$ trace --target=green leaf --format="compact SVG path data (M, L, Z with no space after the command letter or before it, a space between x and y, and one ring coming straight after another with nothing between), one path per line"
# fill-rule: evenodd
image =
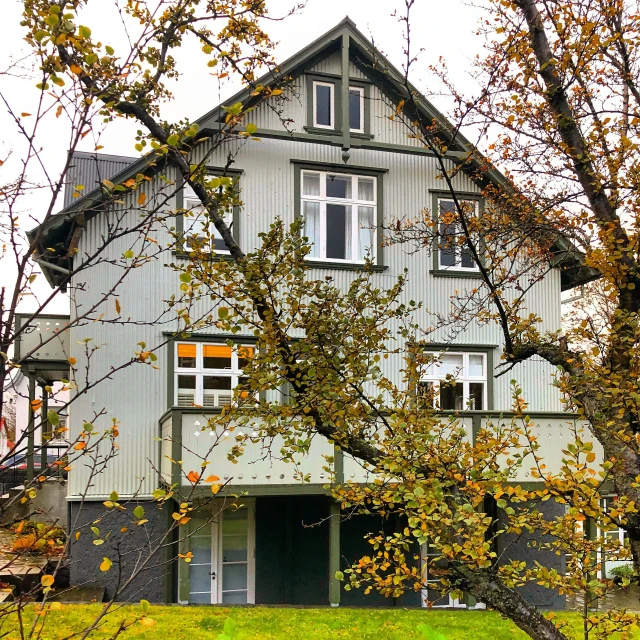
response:
M498 499L496 503L499 508L504 509L507 505L507 504L506 500L502 499Z
M172 134L167 138L167 142L170 146L174 146L178 144L179 140L179 136L176 134Z
M131 259L134 257L134 253L132 250L128 250L124 252L123 257L126 259Z
M251 134L251 135L255 134L257 130L257 126L255 124L251 123L250 123L246 125L246 129L247 133Z
M335 574L335 578L340 581L343 581L344 579L344 575L342 571L336 571Z
M144 508L140 505L138 505L133 511L133 515L138 519L140 519L144 517L145 512Z
M149 613L150 609L150 604L148 600L142 599L140 602L140 606L143 614L145 614Z
M81 37L85 39L89 39L91 36L91 32L90 28L82 25L80 25L78 29L78 32Z
M110 495L110 499L113 501L117 501L119 500L119 496L117 492L116 491L112 491Z
M49 424L56 428L59 424L59 418L58 413L54 410L49 410L48 412L48 416L47 416Z

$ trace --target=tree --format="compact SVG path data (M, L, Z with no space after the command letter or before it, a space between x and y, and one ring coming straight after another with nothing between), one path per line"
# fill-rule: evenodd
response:
M235 451L240 456L245 439L283 437L285 455L293 461L307 450L312 438L325 437L379 476L365 486L339 485L333 491L345 509L397 517L403 526L391 536L372 536L372 552L348 573L349 586L374 587L387 594L424 589L426 578L414 564L425 544L442 591L468 591L513 620L533 638L565 638L561 630L527 602L515 587L530 581L596 598L614 588L611 583L591 580L597 564L594 548L575 527L575 519L588 514L604 529L633 512L634 502L623 500L613 513L600 510L598 492L611 468L593 469L593 446L577 431L561 471L555 478L545 474L533 428L526 415L526 402L514 388L515 420L488 426L470 443L458 418L441 422L429 402L416 393L421 367L429 363L412 317L413 306L400 303L404 278L387 290L376 287L366 266L346 292L329 282L307 278L303 260L308 250L298 222L289 231L277 220L256 251L245 254L222 216L234 197L228 183L207 181L203 170L206 159L192 165L189 154L197 148L213 148L225 135L251 137L245 104L233 105L210 147L192 123L169 125L161 120L158 109L169 93L163 81L178 72L172 54L187 35L196 37L222 74L234 68L262 99L279 96L278 85L255 86L255 67L270 62L270 44L257 22L266 13L263 3L209 2L205 8L187 0L163 4L160 16L134 0L126 4L126 15L142 24L142 33L126 57L117 58L111 47L94 41L90 28L78 24L77 12L86 2L26 2L24 25L42 66L41 92L52 91L73 106L90 107L107 120L122 116L139 123L139 151L151 147L150 165L160 171L170 165L194 191L229 250L233 261L210 261L196 242L189 265L181 269L182 298L169 306L172 313L177 307L185 330L213 323L232 332L250 327L257 333L259 347L231 408L212 420L209 427L252 423L258 435L242 436ZM549 266L538 259L559 240L556 227L543 225L537 207L510 191L491 193L496 212L474 223L460 202L457 210L466 232L461 239L481 264L474 238L482 231L499 266L492 271L503 278L499 286L483 271L488 292L481 293L496 304L495 318L507 326L521 306L503 301L502 288L515 282L506 264L522 254L508 250L521 229L536 229L531 220L539 222L542 229L522 245L535 278ZM573 552L573 570L566 577L542 567L503 562L491 545L500 535L546 535L541 545L553 553ZM442 161L442 179L452 183L446 148L458 135L420 117L408 79L404 98L396 104L397 111ZM128 184L104 183L110 213L118 220L118 194L135 189L144 219L161 216L166 190L147 196L144 173ZM585 636L625 628L634 618L616 611L600 620L585 616ZM378 361L396 351L407 356L402 385L383 377ZM510 482L518 468L529 463L532 456L534 471L545 478L544 488L532 491ZM535 501L551 499L567 505L567 513L547 522L536 509ZM254 399L257 392L283 386L288 385L290 402L278 405ZM152 366L155 345L143 345L124 366ZM462 153L456 170L480 171L477 155ZM189 313L205 295L219 311L199 317ZM536 337L534 317L518 323L518 336ZM227 21L217 41L207 20L218 14ZM147 251L130 251L122 260L148 260ZM178 525L189 516L187 501L174 516ZM425 224L417 240L432 239L433 227ZM182 470L193 486L205 474ZM92 439L90 424L74 447ZM613 553L624 554L616 544L597 541ZM479 315L480 304L472 297L467 309ZM118 495L105 508L120 509ZM157 494L159 503L170 500L167 492ZM138 525L146 514L132 511ZM506 515L501 521L494 514L496 507ZM29 282L24 265L20 282ZM293 328L304 336L292 341ZM7 357L11 339L2 346ZM510 349L520 342L506 339ZM115 425L108 437L117 437Z
M120 305L118 295L132 273L174 246L159 246L152 236L155 226L172 226L173 212L167 212L167 202L181 185L173 184L163 190L153 186L152 176L164 174L169 167L178 166L186 180L198 169L185 163L184 152L199 140L198 125L183 121L173 124L161 120L161 105L170 98L169 83L179 75L174 53L191 37L202 47L202 60L222 78L235 75L241 83L252 83L257 68L270 69L272 44L259 22L269 17L263 2L175 0L170 2L143 3L132 1L110 5L82 0L25 0L21 24L36 69L32 74L23 60L10 62L0 74L0 97L15 128L15 149L2 161L0 232L2 236L1 269L12 277L0 290L0 420L4 417L6 393L21 395L18 380L23 361L56 339L56 333L45 336L30 350L23 345L18 358L16 347L40 315L48 311L50 302L66 294L68 287L85 288L84 275L108 264L119 274L90 306L78 310L60 332L102 322L116 325L169 323L177 316L172 305L159 318L139 320ZM5 565L11 566L33 552L51 556L40 584L26 590L15 601L0 607L0 617L19 622L19 637L38 637L47 617L32 616L27 604L35 597L43 597L42 609L49 612L51 588L58 585L70 546L84 536L106 553L95 573L112 576L113 589L108 602L87 628L76 630L86 638L110 611L114 601L129 594L136 580L177 560L172 551L175 537L187 539L185 526L191 518L191 495L203 481L213 482L209 503L222 485L215 476L196 471L182 470L190 490L158 487L153 494L158 512L172 511L172 525L158 533L153 526L154 515L137 503L138 493L124 500L113 491L98 521L87 522L80 508L65 537L54 520L37 526L27 520L34 512L39 490L51 475L63 475L77 465L89 469L86 489L117 459L119 430L117 418L104 431L94 426L107 414L104 406L96 406L92 416L83 417L84 425L51 467L42 466L0 509L4 519L16 506L23 509L13 527L18 538ZM64 376L61 394L70 393L72 398L47 411L46 398L55 392L51 380L30 378L32 387L41 386L41 396L30 390L30 426L16 438L14 449L0 459L0 465L13 455L32 448L35 429L51 431L59 440L67 435L60 417L75 400L130 367L155 367L157 345L141 341L133 352L105 373L93 373L93 361L100 346L87 339L83 345L88 365L81 370L67 353L68 374ZM151 147L154 161L129 181L114 184L105 175L98 186L78 184L73 177L74 152L88 135L100 151L99 138L112 130L115 119L135 119L147 130L132 141L139 153ZM58 223L55 210L65 189L77 198L87 192L89 197L66 211L75 226L72 239L60 238L50 247L43 242L43 230ZM111 9L122 22L122 34L114 34L114 46L97 40L82 19L91 8L105 12ZM85 222L95 211L97 196L106 215L101 244L93 254L79 251L78 239ZM68 139L68 149L62 169L47 161L45 129L54 126ZM219 131L206 133L213 150L227 140L247 138L247 131L239 129L239 111L232 109ZM34 97L31 113L22 106L25 93L13 91L14 78L22 76ZM129 224L122 196L135 191L138 217L135 224ZM38 285L42 265L55 272L50 293L42 295ZM116 258L113 247L123 242L128 248ZM138 618L152 625L144 606ZM114 528L115 514L128 525ZM263 88L255 87L257 100L262 98ZM181 307L182 298L177 294L172 303ZM110 318L102 317L104 306L110 308ZM213 438L207 456L219 443ZM123 621L118 635L131 624ZM236 508L231 499L222 508ZM191 553L180 558L189 563ZM39 224L33 233L24 230Z

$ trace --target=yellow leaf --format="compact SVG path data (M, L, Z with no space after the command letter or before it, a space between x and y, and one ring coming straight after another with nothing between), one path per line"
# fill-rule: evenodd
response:
M58 602L52 602L50 605L50 610L52 610L53 611L62 609L62 603Z
M81 450L85 448L86 447L86 443L84 442L78 442L74 447L75 450Z
M104 557L102 562L99 567L101 571L105 572L109 571L112 566L112 562L109 558L105 557Z
M194 471L190 471L187 476L187 479L193 484L197 483L198 482L200 478L200 474Z
M49 574L46 574L41 577L41 582L42 586L47 587L51 587L54 583L54 576Z
M31 407L33 411L35 411L39 410L42 405L42 400L38 399L35 399L31 401Z
M121 307L118 299L116 297L115 302L115 306L116 312L119 316L121 313Z
M146 201L146 194L143 192L141 192L138 197L137 202L140 206L144 205Z
M208 483L211 482L216 482L220 480L220 478L219 477L215 475L211 475L206 478L206 482Z
M214 495L218 493L220 490L221 486L218 484L212 484L211 486L211 490Z
M121 533L123 533L127 531L128 531L128 527L122 527L120 530Z
M70 68L71 72L77 75L79 75L82 73L82 69L78 65L72 64L71 63Z
M23 117L28 117L32 115L33 114L31 114L27 112L22 112L21 115Z
M596 456L595 452L590 452L586 455L586 459L588 463L591 463L595 461L596 457Z
M72 366L76 364L77 362L76 358L72 357L71 356L68 360L69 364L73 365Z
M145 617L143 617L140 621L141 624L145 626L153 626L155 625L155 621L152 619Z
M81 534L81 532L79 531L75 533L75 537L76 541L80 538Z

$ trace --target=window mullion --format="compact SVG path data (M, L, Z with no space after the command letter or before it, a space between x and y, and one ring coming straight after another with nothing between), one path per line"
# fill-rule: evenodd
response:
M320 256L322 259L326 259L326 245L327 239L326 216L326 200L323 200L320 205Z

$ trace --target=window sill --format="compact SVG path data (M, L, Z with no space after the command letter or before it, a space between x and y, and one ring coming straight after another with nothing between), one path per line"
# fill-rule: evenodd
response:
M342 130L331 129L319 127L305 126L303 128L307 133L315 135L342 136L343 134ZM351 131L349 136L355 139L370 140L374 140L374 135L372 134Z
M433 269L428 272L432 275L436 277L464 278L478 279L482 279L482 274L478 271L472 271L440 269Z
M210 260L224 260L233 261L234 258L228 253L207 253L205 259ZM190 259L192 256L192 252L184 250L174 250L171 254L175 257L183 259Z
M320 260L305 260L305 264L310 268L332 269L354 271L365 271L367 270L375 272L382 272L388 269L387 265L367 265L363 263L339 262L335 262Z

